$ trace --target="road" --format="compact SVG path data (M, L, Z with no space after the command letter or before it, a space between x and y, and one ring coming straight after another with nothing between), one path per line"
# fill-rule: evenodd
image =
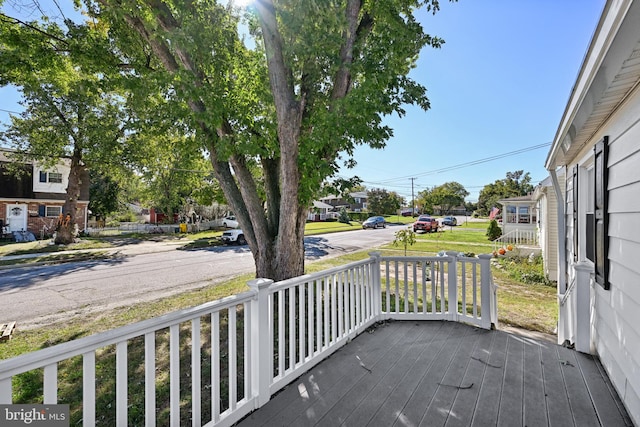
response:
M34 266L0 270L0 322L17 321L21 329L27 329L85 314L102 312L114 308L157 299L222 282L232 277L254 271L253 258L247 246L212 247L195 250L179 250L175 244L145 242L138 245L128 245L119 249L120 256L111 259L68 263L51 266ZM373 248L392 241L395 233L401 227L391 225L385 229L352 231L305 237L305 254L309 262L329 256L336 256L364 249Z

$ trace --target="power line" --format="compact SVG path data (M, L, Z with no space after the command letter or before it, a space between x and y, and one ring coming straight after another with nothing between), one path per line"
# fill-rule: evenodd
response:
M513 151L492 156L459 164L411 175L388 179L380 182L381 185L392 181L408 179L412 177L417 177L446 172L477 165L504 158L549 146L551 145L551 141L547 143L540 144L533 146L527 147Z

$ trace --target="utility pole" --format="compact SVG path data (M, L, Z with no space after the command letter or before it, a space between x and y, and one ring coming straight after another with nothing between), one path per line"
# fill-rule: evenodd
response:
M414 180L417 178L408 178L411 180L412 190L412 201L411 208L412 208L411 212L411 216L413 217L415 213L414 200Z

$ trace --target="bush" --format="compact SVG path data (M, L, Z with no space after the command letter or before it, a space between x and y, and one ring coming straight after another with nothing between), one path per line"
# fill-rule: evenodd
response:
M345 208L344 207L340 209L338 220L341 223L350 224L350 218Z
M502 235L502 231L496 220L491 220L488 228L486 234L487 238L492 241L498 238Z
M540 284L550 286L554 286L554 283L548 280L544 273L543 261L541 255L531 255L529 256L516 256L500 258L497 260L511 278L520 282L528 284Z

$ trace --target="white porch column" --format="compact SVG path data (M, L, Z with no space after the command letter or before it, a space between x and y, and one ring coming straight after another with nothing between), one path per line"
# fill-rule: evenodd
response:
M582 261L574 265L576 273L576 283L575 287L576 297L576 333L575 350L585 353L591 353L591 275L593 268L589 263Z
M270 399L270 384L272 376L271 371L273 363L273 354L270 350L270 340L272 336L269 332L269 294L268 289L271 284L273 284L273 280L260 278L249 281L248 285L256 294L250 305L251 309L251 330L250 334L251 338L250 348L251 378L251 386L252 396L255 400L255 408L257 409L267 403Z

